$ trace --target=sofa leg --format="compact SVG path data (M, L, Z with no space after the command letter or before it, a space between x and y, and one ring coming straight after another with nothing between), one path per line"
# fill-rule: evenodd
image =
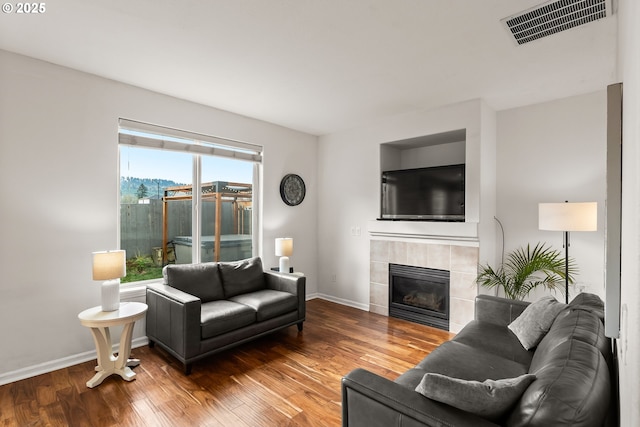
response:
M151 340L149 340L148 343L148 347L150 348L154 348L155 344L155 342Z
M300 333L303 329L303 322L299 322L301 323L297 323L297 328L299 332L300 330Z
M184 365L184 374L186 375L190 375L192 370L192 364L190 363L188 363Z

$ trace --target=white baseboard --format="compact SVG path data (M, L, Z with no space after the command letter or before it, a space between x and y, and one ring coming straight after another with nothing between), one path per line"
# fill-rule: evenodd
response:
M319 293L315 295L317 298L326 300L332 302L347 306L365 311L369 311L369 307L368 304L364 304L340 298L325 294Z
M318 293L313 293L311 294L307 294L305 298L306 302L307 301L319 298Z
M65 368L92 360L97 360L96 350L93 350L39 364L13 371L0 374L0 386L17 381ZM140 347L148 344L148 338L144 336L132 340L132 348ZM119 346L117 343L113 348L116 353ZM90 372L88 379L90 378Z

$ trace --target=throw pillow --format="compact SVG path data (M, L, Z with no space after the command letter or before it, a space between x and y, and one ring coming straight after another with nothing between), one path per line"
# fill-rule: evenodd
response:
M507 327L515 334L522 345L526 350L530 350L536 347L543 337L549 330L553 322L557 316L567 305L559 302L552 296L546 296L531 304L512 322Z
M504 416L507 412L517 401L528 387L536 378L534 374L526 374L513 378L494 380L488 379L483 382L462 380L435 373L426 373L415 390L429 398L477 415L490 420L497 420Z

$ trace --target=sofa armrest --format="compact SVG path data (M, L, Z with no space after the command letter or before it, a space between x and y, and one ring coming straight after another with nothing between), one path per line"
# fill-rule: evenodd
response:
M148 307L146 322L146 333L149 340L160 343L184 363L188 359L200 353L200 346L201 300L192 295L167 285L161 284L152 284L147 286L146 295L146 300Z
M269 271L264 271L265 277L266 287L270 289L287 292L297 296L298 300L299 319L304 320L306 313L306 277Z
M477 416L429 399L415 391L361 368L352 371L342 379L342 411L343 427L376 427L399 426L490 426L495 427L496 424Z
M166 297L175 301L181 304L186 304L191 303L195 301L200 301L200 299L194 295L190 294L166 284L149 284L147 288L159 293Z
M518 317L530 303L528 302L481 294L475 297L475 320L491 323L505 327Z

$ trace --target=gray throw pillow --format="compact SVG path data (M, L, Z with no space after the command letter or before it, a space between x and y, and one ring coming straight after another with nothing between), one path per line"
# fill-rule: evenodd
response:
M534 374L526 374L513 378L494 380L488 379L483 382L462 380L435 373L426 373L415 390L419 393L429 398L477 415L490 420L497 420L504 416L507 412L519 399L527 388L536 378Z
M567 305L559 302L552 296L546 296L532 303L512 322L507 327L515 334L522 345L526 350L530 350L536 347L549 330L556 317Z

